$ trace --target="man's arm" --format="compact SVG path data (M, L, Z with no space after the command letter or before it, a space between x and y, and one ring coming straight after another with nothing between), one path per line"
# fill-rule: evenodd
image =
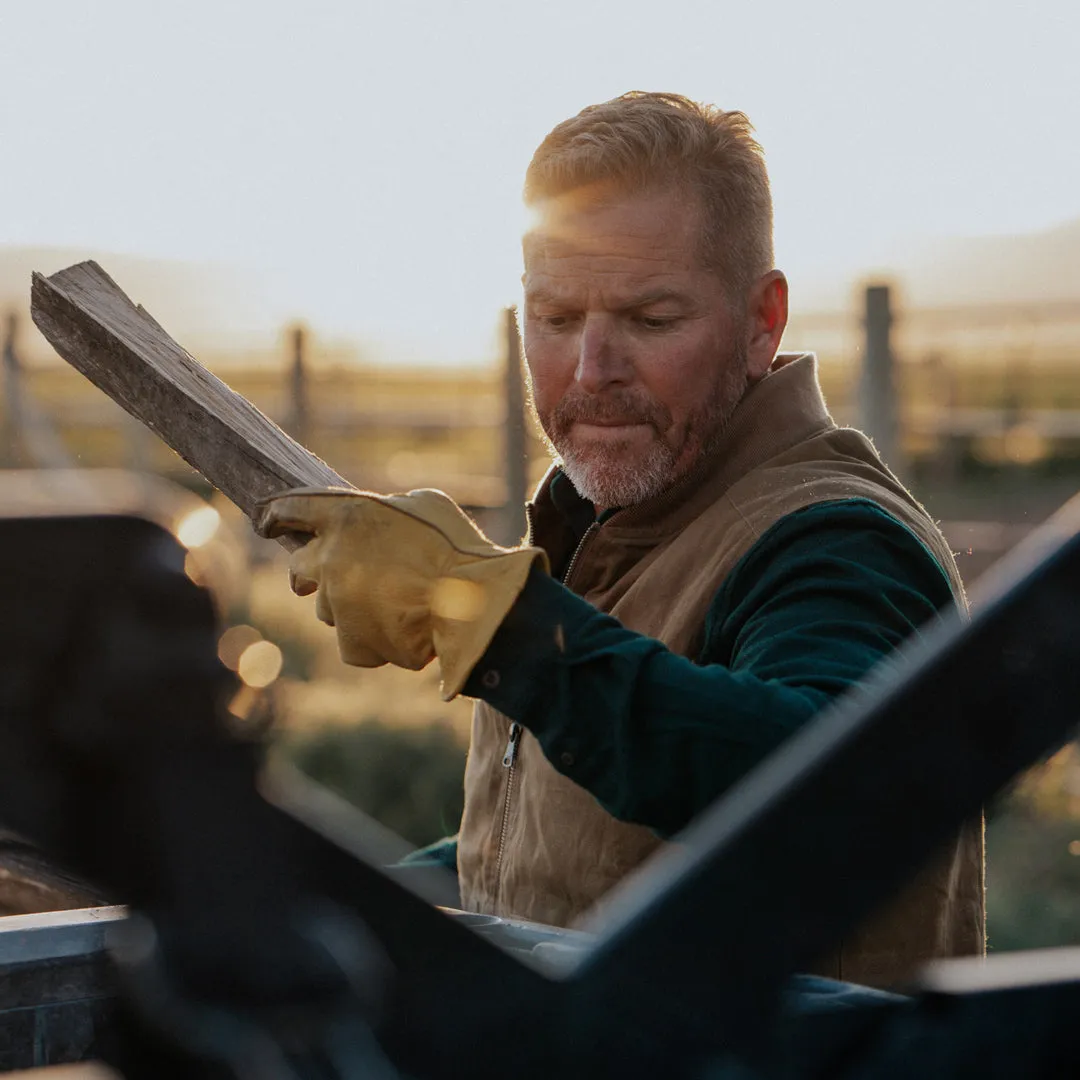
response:
M725 582L711 605L703 648L697 663L674 654L655 640L630 631L542 573L535 571L463 689L525 725L537 738L554 767L590 791L609 812L620 819L643 824L666 836L675 833L835 697L852 686L904 639L953 602L947 578L933 556L911 531L870 502L854 500L815 506L784 518L760 539Z
M395 865L399 867L404 866L420 868L435 868L446 869L456 872L457 864L457 851L458 835L454 835L442 838L412 852L400 859Z

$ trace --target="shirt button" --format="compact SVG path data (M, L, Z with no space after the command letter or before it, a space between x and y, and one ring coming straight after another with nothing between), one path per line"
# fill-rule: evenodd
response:
M563 766L570 767L575 763L575 758L574 754L568 751L565 751L560 754L560 761Z
M487 689L494 689L498 687L500 683L500 675L498 671L494 669L489 669L482 674L481 679L481 684Z

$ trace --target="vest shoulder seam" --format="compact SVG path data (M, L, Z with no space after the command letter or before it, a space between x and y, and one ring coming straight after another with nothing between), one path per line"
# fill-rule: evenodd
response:
M739 519L750 534L755 540L760 539L761 533L751 522L744 513L740 505L733 499L729 489L724 494L724 498L738 516Z

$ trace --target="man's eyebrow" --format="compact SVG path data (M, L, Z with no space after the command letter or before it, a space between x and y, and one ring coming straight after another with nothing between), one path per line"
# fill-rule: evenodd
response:
M549 289L541 287L530 288L526 286L524 292L526 300L530 302L534 301L547 302L559 302L562 298L555 292Z
M620 310L633 310L669 301L673 301L685 305L689 302L688 297L683 293L675 289L667 288L659 288L638 295L620 306Z

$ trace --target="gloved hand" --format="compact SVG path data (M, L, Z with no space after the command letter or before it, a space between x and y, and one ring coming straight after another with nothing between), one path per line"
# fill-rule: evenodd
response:
M375 667L388 663L418 671L436 655L440 663L444 701L457 695L522 589L534 561L549 569L545 553L539 548L504 549L489 541L446 494L431 489L387 496L344 489L299 488L262 501L255 527L262 536L273 538L289 532L310 535L311 539L290 556L290 584L299 596L317 592L316 615L336 629L341 660L356 666Z

